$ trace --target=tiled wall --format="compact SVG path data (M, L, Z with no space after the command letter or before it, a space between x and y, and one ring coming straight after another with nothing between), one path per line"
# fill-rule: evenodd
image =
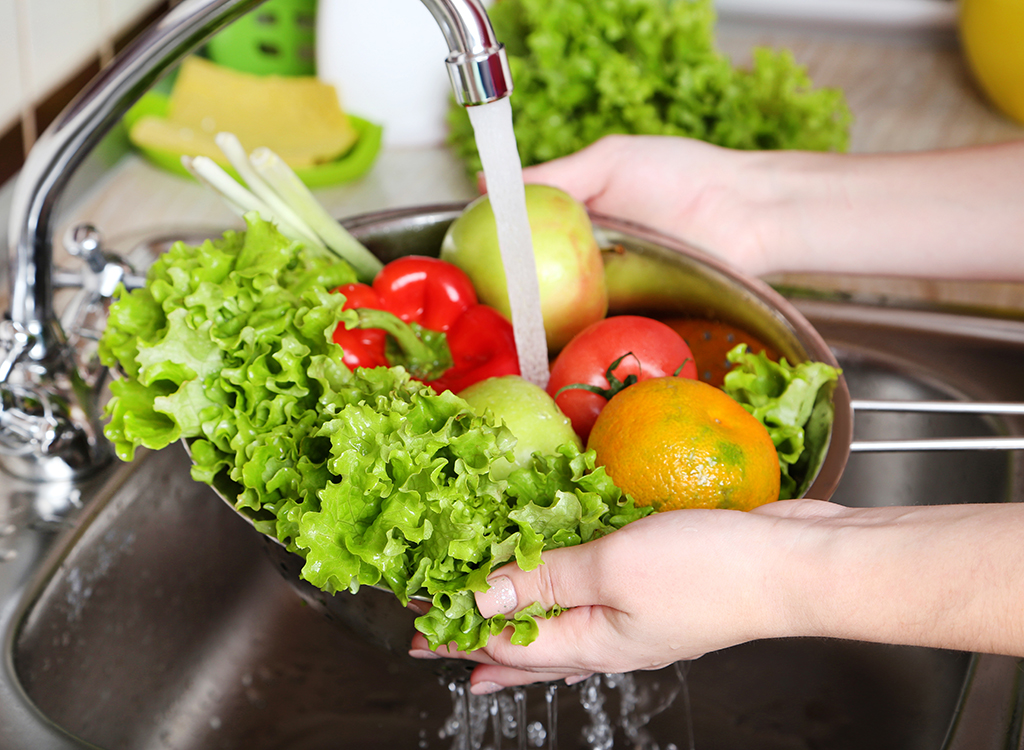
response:
M165 0L0 0L0 183L17 167L36 135L90 77L110 58L117 47L170 4Z

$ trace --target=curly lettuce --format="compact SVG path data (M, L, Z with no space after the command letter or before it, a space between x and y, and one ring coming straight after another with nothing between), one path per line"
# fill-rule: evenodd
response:
M231 232L197 247L178 242L149 269L145 288L119 293L100 344L101 359L121 375L112 383L106 434L123 460L131 460L139 446L158 450L178 440L188 440L193 460L192 477L215 487L260 529L306 559L301 576L330 593L373 585L389 588L404 605L413 596L428 596L435 606L415 623L434 647L453 642L463 651L483 647L489 636L511 626L515 643L529 643L536 633L536 611L485 620L476 609L473 592L483 590L492 568L514 559L525 570L540 565L542 551L593 540L647 514L620 491L589 454L568 445L499 480L489 469L497 458L510 456L516 440L505 426L473 413L466 402L449 392L439 394L411 378L402 367L348 370L331 335L338 324L354 324L356 312L343 310L344 297L329 290L356 280L352 268L288 240L271 224L249 214L246 232Z
M841 90L814 87L804 68L798 65L790 52L755 48L750 69L739 69L715 47L713 0L605 0L596 3L577 0L497 0L489 11L498 40L505 44L515 88L511 101L516 139L524 167L570 154L609 134L679 135L737 149L789 149L843 151L848 147L851 114ZM453 106L449 115L451 143L473 173L481 168L469 116L463 107Z
M778 453L781 471L780 500L801 497L814 479L827 451L834 415L833 392L842 371L821 362L808 361L792 366L784 357L778 362L771 361L763 351L757 354L749 353L746 344L739 344L726 355L733 368L725 376L723 390L760 421L768 430Z

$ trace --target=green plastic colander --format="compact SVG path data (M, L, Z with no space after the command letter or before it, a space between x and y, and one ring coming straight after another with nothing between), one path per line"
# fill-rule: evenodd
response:
M245 72L262 75L272 74L298 76L315 75L315 33L317 0L269 0L238 20L212 38L207 46L207 54L211 60L221 65Z

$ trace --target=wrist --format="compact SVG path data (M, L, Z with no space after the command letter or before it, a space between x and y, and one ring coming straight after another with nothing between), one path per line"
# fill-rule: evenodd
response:
M890 624L905 617L892 605L906 596L899 588L910 579L904 574L912 569L920 549L897 536L904 534L914 537L912 518L920 509L899 507L856 509L818 501L796 500L764 507L769 515L776 515L766 578L771 617L767 624L771 637L820 637L897 642Z
M814 271L829 254L818 240L819 235L826 237L829 248L843 243L844 227L828 220L822 234L822 218L836 215L835 206L844 203L850 171L848 159L841 155L811 152L763 151L738 153L738 176L735 184L742 186L735 221L742 235L738 246L744 250L743 268L757 276L790 271Z
M745 151L721 149L710 173L703 177L703 187L698 199L692 205L686 225L707 228L707 235L689 238L711 252L722 256L746 273L755 276L804 268L808 244L804 228L808 217L820 212L820 190L827 179L827 155L774 151Z
M693 246L726 261L750 275L759 276L777 270L779 252L787 247L778 230L782 224L775 212L781 201L776 191L786 167L778 162L783 161L783 152L764 152L730 149L682 139L667 141L679 149L681 168L673 172L665 189L672 207L662 206L656 215L663 214L671 220L647 219L647 223L680 237ZM635 218L643 223L646 217L639 212ZM794 178L790 193L800 186ZM681 201L674 196L686 196Z
M800 500L774 504L758 509L757 513L773 516L782 509L783 516L765 519L772 524L766 548L757 552L766 563L763 585L764 637L821 637L829 635L832 604L828 599L830 586L838 572L835 542L843 527L816 515L821 511L842 513L845 509L826 503ZM803 517L809 511L815 517Z
M1018 613L1024 608L1024 596L1016 583L1024 571L1024 545L1020 545L1020 530L1024 524L1024 505L1011 503L987 505L964 505L854 509L840 508L828 518L794 519L785 529L788 546L777 573L777 625L784 635L837 638L952 649L1013 654L1024 653L1024 630Z

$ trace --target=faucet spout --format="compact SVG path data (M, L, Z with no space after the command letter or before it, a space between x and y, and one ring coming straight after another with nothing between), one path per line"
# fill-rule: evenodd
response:
M81 381L71 372L75 367L53 307L53 234L56 209L72 175L99 141L163 74L220 29L261 4L262 0L183 0L135 40L96 77L41 136L27 157L13 192L8 240L11 280L9 334L0 336L0 458L11 454L5 424L21 416L12 412L10 391L53 391L55 380ZM498 43L481 0L423 0L443 32L451 54L445 61L457 100L465 106L480 105L509 95L513 87L503 46ZM51 393L46 403L67 404L72 423L81 413L95 413L95 405L75 404L75 393ZM89 445L103 439L95 436L96 424L88 426ZM76 468L89 463L75 459ZM106 456L104 445L96 450ZM26 395L21 402L34 401Z
M480 105L508 96L512 90L512 82L504 47L496 39L487 14L479 0L422 0L440 27L450 50L446 63L456 100L464 106Z

